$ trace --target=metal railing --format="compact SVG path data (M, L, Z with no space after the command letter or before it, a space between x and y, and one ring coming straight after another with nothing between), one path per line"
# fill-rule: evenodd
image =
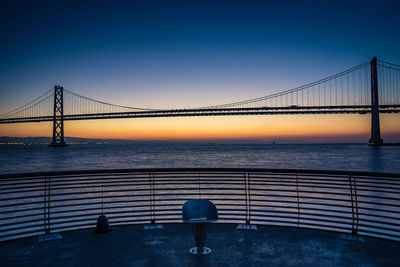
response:
M85 228L94 228L99 214L107 214L111 225L169 223L181 223L181 207L187 199L199 198L209 199L215 203L219 212L219 223L240 223L283 226L318 229L383 238L400 241L400 174L330 171L259 169L227 168L192 168L188 169L142 169L75 171L0 175L0 240L5 240Z

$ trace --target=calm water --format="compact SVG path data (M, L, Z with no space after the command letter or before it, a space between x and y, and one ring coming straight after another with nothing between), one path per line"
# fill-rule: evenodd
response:
M141 144L117 145L73 145L62 148L51 148L44 145L18 146L18 145L0 146L0 173L32 172L43 171L126 168L167 167L239 167L307 169L368 171L400 173L400 147L383 147L377 148L369 147L365 144L356 144L268 145L212 144L196 143L139 143Z
M134 168L154 167L240 167L345 170L386 172L400 173L400 147L385 147L375 148L362 144L286 145L248 145L184 143L143 143L124 145L73 145L62 148L53 148L43 145L21 146L0 146L0 173L90 169ZM322 211L307 210L308 205L294 206L288 202L268 202L276 196L285 195L285 199L290 198L299 200L299 195L286 190L296 190L294 185L286 187L269 183L261 187L263 193L269 192L269 194L253 194L252 201L269 204L264 207L255 206L254 210L265 213L263 218L275 225L286 225L275 221L275 215L293 216L293 212L303 212L302 217L305 221L316 220L322 216L333 219L328 225L333 228L346 223L350 232L352 218L350 213L343 213L346 209L336 207L337 201L326 202L318 199L318 206ZM6 192L0 196L0 202L5 199L0 206L0 241L12 238L19 230L13 230L16 225L26 227L24 231L32 228L30 220L37 220L40 232L43 224L43 196L36 191ZM58 213L53 216L62 218L73 215L94 225L98 215L103 212L102 189L100 180L89 182L91 187L69 188L70 184L60 184L52 188L52 197L57 199L51 205ZM107 184L105 207L115 213L110 215L110 220L120 220L112 216L126 216L126 221L139 219L137 212L146 220L150 217L146 208L141 207L133 211L125 201L144 201L144 206L149 200L149 195L142 192L138 194L136 190L150 190L147 185L132 183L132 179L126 184L117 180L113 185ZM387 192L380 190L380 182L376 181L375 187L364 187L362 199L374 204L362 204L363 219L380 221L382 217L376 216L393 216L389 221L386 230L372 229L378 233L399 232L397 213L388 213L386 202L390 202L391 207L398 205L399 194L395 188ZM348 205L347 211L351 210L350 197L343 199L343 194L348 194L347 180L342 188L329 187L329 183L321 185L326 189L316 189L307 184L301 185L300 201L309 201L308 196L341 200L339 205ZM237 187L238 191L230 189L224 192L225 187L221 183L220 190L207 193L210 198L218 199L217 204L225 203L229 209L237 209L237 205L244 205L243 187ZM179 214L183 201L163 195L166 191L172 194L191 193L193 182L188 182L187 186L162 184L158 189L157 204L162 199L172 200L166 209L175 208ZM243 200L231 200L224 195L230 193L243 198ZM36 212L22 212L18 210L27 205ZM79 222L71 221L68 229L79 228ZM182 217L169 214L166 218L180 221ZM203 193L208 186L215 187L206 183L202 185ZM332 217L332 212L327 210L335 211L339 219ZM251 188L256 192L260 189L259 185ZM82 193L89 199L82 201ZM363 181L358 181L358 186L363 187ZM67 205L75 205L79 199L79 207ZM166 208L158 205L157 209L161 210ZM315 228L325 229L323 225ZM85 203L91 203L81 209ZM125 192L111 191L117 189ZM43 188L34 188L39 191Z

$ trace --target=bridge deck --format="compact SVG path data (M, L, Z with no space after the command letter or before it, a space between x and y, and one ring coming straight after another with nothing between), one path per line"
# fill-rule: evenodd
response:
M62 233L63 239L41 242L34 237L0 243L0 266L155 266L302 266L368 266L372 265L387 266L400 266L400 243L370 238L364 238L360 241L341 239L341 234L322 231L278 227L258 226L258 230L236 230L233 224L212 224L205 244L214 251L206 256L192 256L187 250L195 245L189 226L184 224L168 224L161 230L143 230L143 225L114 227L112 233L97 235L90 230L86 230Z
M103 113L75 114L67 115L62 116L64 121L77 120L114 119L129 118L144 118L167 117L180 117L203 116L220 116L255 115L288 115L311 114L364 114L371 113L371 105L356 105L354 106L295 106L273 107L231 108L188 109L178 109L164 110L142 111ZM6 118L0 119L0 124L11 123L38 122L53 121L54 117L52 116L44 116L34 117L28 117ZM379 105L379 113L400 113L400 105Z

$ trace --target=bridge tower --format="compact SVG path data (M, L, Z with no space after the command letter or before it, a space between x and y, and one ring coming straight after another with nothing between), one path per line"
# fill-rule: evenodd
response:
M369 140L369 145L374 146L379 146L383 144L383 140L381 137L380 131L379 112L379 108L378 85L377 62L377 60L376 56L371 60L370 64L371 68L371 116L371 137Z
M53 124L53 135L51 144L48 146L53 146L57 147L64 146L68 146L64 141L64 134L63 113L63 87L56 85L54 87L54 103Z

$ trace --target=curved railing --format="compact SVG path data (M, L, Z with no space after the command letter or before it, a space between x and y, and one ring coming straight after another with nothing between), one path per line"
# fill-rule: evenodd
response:
M215 203L219 212L219 222L285 226L328 230L346 233L377 237L400 241L400 174L333 171L293 170L226 168L192 168L188 169L140 169L77 171L0 175L0 240L4 240L84 228L94 228L99 214L107 214L111 225L133 224L170 223L182 222L181 215L182 204L188 199L199 198L209 199Z

